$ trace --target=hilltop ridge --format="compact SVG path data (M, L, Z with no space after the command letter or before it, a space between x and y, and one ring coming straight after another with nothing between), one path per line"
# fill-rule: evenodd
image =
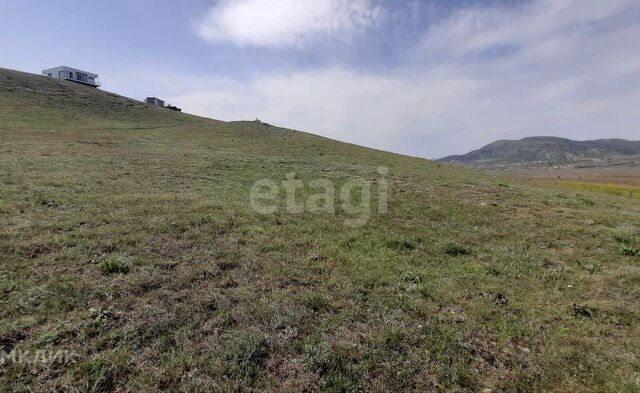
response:
M182 124L208 120L197 116L175 112L103 90L64 80L54 79L41 75L0 68L0 109L4 117L0 126L14 125L18 127L24 124L35 125L37 120L42 120L42 125L53 126L64 123L67 127L106 126L128 125L128 127L135 126L157 125L165 123L174 124ZM30 118L24 118L23 113L29 113Z

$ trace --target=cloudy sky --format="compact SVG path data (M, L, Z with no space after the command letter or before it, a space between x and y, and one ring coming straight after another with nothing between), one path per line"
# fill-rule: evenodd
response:
M63 0L47 1L0 0L0 66L38 73L44 68L67 65L99 73L104 89L137 98L158 95L188 112L224 120L259 118L267 122L380 149L431 158L465 152L497 139L512 139L535 135L553 135L581 139L616 137L640 140L640 1L636 0L286 0L116 0L96 2Z

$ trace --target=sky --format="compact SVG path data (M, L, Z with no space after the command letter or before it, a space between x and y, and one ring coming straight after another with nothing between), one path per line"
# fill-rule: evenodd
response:
M582 140L604 138L640 139L640 0L331 0L115 0L95 2L68 0L0 0L0 67L37 73L46 68L65 65L100 74L102 89L139 99L149 96L160 97L190 113L223 120L254 119L365 146L419 157L434 158L471 151L498 139L515 139L537 135L550 135Z

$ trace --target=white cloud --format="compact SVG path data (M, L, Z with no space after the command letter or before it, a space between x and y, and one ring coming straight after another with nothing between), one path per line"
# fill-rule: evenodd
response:
M531 44L543 39L550 39L570 35L574 32L582 30L590 24L603 22L609 17L619 14L633 5L636 0L538 0L522 5L508 8L500 7L474 7L460 10L444 21L431 27L426 36L423 44L430 54L434 51L445 51L449 54L460 55L483 50L498 46L521 45Z
M382 10L370 0L223 0L209 9L208 13L195 23L196 34L208 41L226 41L243 46L282 47L301 46L311 40L331 37L343 40L376 24L382 16Z
M224 120L258 117L265 121L368 146L420 156L434 157L464 152L500 138L518 138L531 135L555 135L581 139L616 137L639 139L640 112L640 20L626 16L640 14L640 4L634 0L538 0L520 6L509 8L472 8L463 10L429 28L424 39L417 43L414 56L403 65L383 75L344 67L320 68L286 73L264 74L235 86L211 86L179 93L171 99L186 109Z

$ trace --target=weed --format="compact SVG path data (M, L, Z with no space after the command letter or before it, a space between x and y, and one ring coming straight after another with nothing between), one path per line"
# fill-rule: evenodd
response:
M594 309L587 306L580 306L576 304L572 304L572 311L575 316L586 317L593 318L595 314L595 310Z
M104 308L90 308L89 311L89 317L95 321L97 322L104 321L110 319L111 319L115 316L111 310Z
M623 255L628 256L640 256L640 249L635 248L631 247L623 247L622 252Z
M130 272L131 266L129 262L125 257L116 255L109 255L107 256L99 257L95 262L100 270L104 274L112 274L119 273L126 274Z
M504 306L508 305L509 301L508 297L505 295L501 293L495 293L492 297L492 301L497 304L504 305Z

